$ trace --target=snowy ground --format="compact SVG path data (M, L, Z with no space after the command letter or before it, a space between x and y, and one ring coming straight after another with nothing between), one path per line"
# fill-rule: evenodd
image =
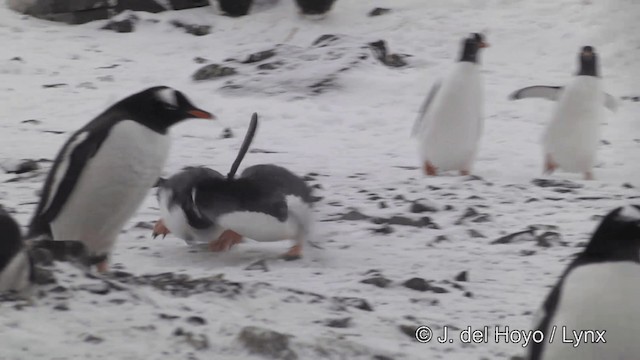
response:
M252 359L238 335L245 327L256 326L292 336L275 358L286 359L338 359L506 359L524 354L521 344L488 342L480 344L418 342L401 329L427 325L438 331L446 324L457 337L457 330L499 325L522 330L530 328L533 314L572 255L580 250L602 215L615 206L640 202L640 103L622 99L618 114L607 113L595 181L583 182L579 174L557 173L551 179L572 181L569 186L540 187L532 183L542 168L539 139L553 105L542 100L508 102L507 95L516 88L537 84L563 85L572 78L579 46L593 44L599 52L607 91L618 97L639 95L640 5L634 0L484 0L379 0L373 1L339 0L330 16L320 22L298 17L291 1L281 0L278 4L260 6L251 16L235 19L220 16L213 7L162 14L142 14L136 31L127 35L99 29L105 22L71 26L32 19L0 7L0 111L1 161L6 164L22 159L52 159L69 134L117 100L149 86L165 84L183 91L199 106L218 115L219 123L190 121L173 129L173 148L166 175L188 165L207 165L224 173L231 164L253 111L259 112L262 121L253 147L268 151L249 154L243 166L274 162L302 175L309 174L317 188L317 248L308 247L304 260L289 263L274 258L289 247L289 243L243 243L228 253L217 254L191 249L174 237L152 240L148 226L159 216L153 192L120 237L113 258L115 269L136 275L168 273L210 278L211 288L186 294L139 284L124 273L115 288L77 274L65 264L58 267L61 288L33 298L33 303L0 302L0 359ZM486 86L486 129L473 178L422 176L409 132L418 108L433 81L450 68L462 36L484 29L491 47L481 55ZM338 62L362 52L361 45L384 38L393 53L410 54L407 67L388 68L370 56L340 73L330 61L312 63L296 55L323 34L346 35ZM203 65L193 61L198 56L213 64L271 48L285 41L285 58L297 66L276 76L261 76L246 63L236 77L195 83L190 76ZM1 174L0 203L14 210L22 225L29 221L48 163L33 177ZM211 35L196 37L169 23L175 19L191 24L212 25ZM366 216L388 218L392 225L375 224L370 220L339 220L354 208ZM420 292L401 285L413 277L433 280L431 291ZM439 227L398 225L396 215L415 220L427 216ZM308 79L333 79L322 94L307 91ZM410 213L411 201L419 199L436 207L436 212ZM505 244L491 244L500 237L546 224ZM384 288L360 282L379 274L392 282ZM376 6L392 8L392 12L378 17L365 16ZM246 270L247 266L264 258L268 270ZM223 86L231 78L244 87L231 91ZM232 128L235 138L220 138L224 127ZM468 271L468 282L453 280L463 271Z

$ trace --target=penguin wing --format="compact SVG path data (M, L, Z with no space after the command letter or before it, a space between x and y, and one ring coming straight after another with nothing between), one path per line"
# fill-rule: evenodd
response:
M551 334L554 330L550 328L550 322L555 313L555 310L559 301L561 283L560 283L554 287L544 302L538 314L538 319L534 326L534 330L539 330L543 332L545 339L550 338ZM541 360L545 341L539 343L534 341L528 345L529 355L528 360Z
M564 87L554 86L530 86L518 90L509 95L509 100L517 100L527 98L543 98L549 100L555 101L559 98L562 91Z
M67 141L58 155L51 170L48 174L36 212L29 227L29 237L35 237L41 235L51 236L50 222L55 219L72 192L78 180L90 159L94 157L103 141L108 136L108 131L94 131L82 130L77 132Z
M419 109L418 114L411 131L411 136L415 136L422 125L422 123L425 119L425 115L438 92L441 86L441 81L437 81L432 87L429 92L429 93Z

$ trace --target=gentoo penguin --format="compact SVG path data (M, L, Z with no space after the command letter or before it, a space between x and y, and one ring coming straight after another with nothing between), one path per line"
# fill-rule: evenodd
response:
M321 15L325 14L330 11L335 1L336 0L295 0L299 8L301 13L305 15Z
M218 0L219 8L227 15L233 17L238 17L243 16L248 14L252 5L253 0Z
M599 143L600 131L600 124L603 118L603 105L614 112L618 105L614 97L604 93L598 68L598 58L594 48L590 46L584 46L579 53L580 70L574 80L567 87L547 86L534 86L521 89L510 95L510 99L514 100L528 98L543 98L551 100L558 100L554 113L543 137L544 161L544 173L551 174L558 167L569 172L583 172L586 180L594 179L592 169L596 159L596 151Z
M311 190L302 179L283 167L267 164L250 166L244 170L239 178L231 180L225 179L217 179L203 183L194 188L193 197L199 212L218 226L226 230L217 240L210 244L210 249L214 251L222 251L230 248L244 237L259 241L267 242L290 239L295 241L294 245L283 255L284 259L291 260L301 258L303 244L311 236L312 216L311 207L312 201Z
M30 284L31 264L24 246L20 228L14 219L0 206L0 292L12 290L17 291L21 291L27 288Z
M640 352L640 343L637 338L640 331L640 312L637 307L640 302L640 228L640 206L635 205L615 209L606 216L596 230L585 250L570 264L544 302L537 327L544 335L544 341L538 343L532 342L529 346L529 360L572 360L637 359Z
M419 114L414 124L412 134L417 138L424 171L427 175L437 175L438 171L459 170L462 175L468 175L471 170L480 141L483 125L483 86L478 58L480 49L488 46L482 34L474 33L463 41L461 54L457 63L447 78L442 82L438 82L433 85L426 99L419 110Z
M45 182L41 198L29 227L29 237L47 236L55 240L77 240L85 243L90 256L108 256L120 231L126 222L135 212L159 177L168 155L170 144L169 127L189 118L213 119L211 114L195 107L181 92L165 86L158 86L139 92L116 103L72 135L61 149ZM98 264L98 271L107 271L107 259Z

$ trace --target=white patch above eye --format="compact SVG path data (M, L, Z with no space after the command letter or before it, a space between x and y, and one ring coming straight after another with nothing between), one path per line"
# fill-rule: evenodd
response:
M632 221L640 220L640 209L637 207L629 205L622 208L623 209L619 212L618 217L622 218L623 220Z
M177 108L178 106L178 102L177 93L174 89L168 88L164 88L162 89L157 91L156 93L159 99L164 103L172 107Z

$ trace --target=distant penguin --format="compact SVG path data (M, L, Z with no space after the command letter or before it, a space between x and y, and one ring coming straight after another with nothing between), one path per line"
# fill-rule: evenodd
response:
M515 100L527 98L542 98L558 101L553 115L543 137L544 163L544 173L549 174L553 173L558 167L569 172L581 172L587 180L593 179L592 169L596 160L596 152L600 139L600 124L604 118L603 105L612 111L616 111L617 105L615 98L608 94L604 93L598 67L598 56L593 47L586 46L581 49L579 56L580 69L573 81L567 87L547 86L534 86L521 89L510 95L510 99Z
M596 230L585 250L572 261L546 299L540 312L540 320L536 328L544 334L544 341L538 343L532 342L528 347L528 360L570 360L637 359L640 352L640 343L637 338L640 331L640 312L637 307L640 302L640 215L640 206L635 205L615 209L606 216ZM579 333L581 337L581 343L576 343Z
M238 17L243 16L248 14L253 3L253 0L218 0L219 7L226 15L234 17Z
M14 291L21 291L25 289L30 285L31 269L31 264L23 243L21 232L19 227L15 220L0 206L0 292L13 290Z
M194 245L198 243L207 243L218 238L224 231L214 223L200 214L194 202L193 190L198 184L213 180L225 179L222 174L214 170L204 167L187 167L167 179L161 179L158 184L157 198L161 213L161 217L156 223L153 230L153 237L160 235L165 236L170 233L184 240L190 245Z
M195 107L182 93L166 86L159 86L150 88L119 101L72 135L61 149L45 182L41 198L29 227L29 237L45 236L57 240L76 240L84 242L91 256L108 256L122 228L139 207L160 175L169 153L170 141L168 130L171 126L189 118L213 119L211 114ZM98 264L98 271L107 271L107 259Z
M321 15L325 14L330 11L335 1L336 0L295 0L299 8L301 13L305 15Z
M419 145L419 151L423 164L423 171L428 175L436 175L441 171L459 170L462 175L469 175L478 149L483 128L483 83L480 71L479 58L479 50L488 46L482 34L474 33L463 41L461 54L457 63L447 78L442 82L438 81L432 87L420 110L413 127L412 134L417 138Z
M193 198L200 214L225 230L219 239L210 244L210 249L214 251L225 251L245 237L258 241L267 242L291 239L295 244L282 257L288 260L301 258L304 243L310 237L313 220L311 205L313 201L310 189L302 179L283 167L265 164L252 166L244 170L239 178L232 180L218 179L205 182L194 189Z

